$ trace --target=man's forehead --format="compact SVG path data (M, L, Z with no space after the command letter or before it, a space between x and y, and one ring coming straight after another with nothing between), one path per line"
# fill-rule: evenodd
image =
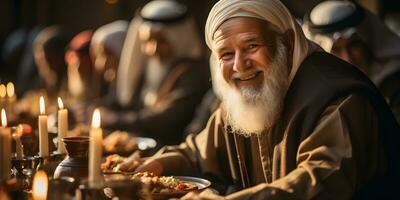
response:
M214 39L214 44L218 44L225 39L231 36L235 36L239 35L242 39L246 40L257 39L257 38L269 35L270 36L277 34L276 30L273 25L265 20L249 17L236 17L227 20L221 24L214 34L213 41Z
M216 34L225 34L233 29L241 29L256 30L260 30L262 27L267 25L267 21L249 17L236 17L225 20L220 26L219 26L214 34L214 38Z

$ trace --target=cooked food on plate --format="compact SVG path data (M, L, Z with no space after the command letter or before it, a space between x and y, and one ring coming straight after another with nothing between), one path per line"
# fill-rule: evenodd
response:
M136 137L132 136L127 132L123 131L114 131L104 139L103 143L104 149L108 152L114 152L116 153L121 152L132 152L138 149L138 141Z
M136 151L128 157L123 157L119 155L115 154L106 157L105 161L101 164L101 168L103 172L132 172L142 163L139 151Z
M153 193L168 193L185 192L198 189L198 186L194 184L186 182L184 182L171 176L156 176L152 173L146 172L140 172L140 173L133 174L132 179L140 179L140 181L149 186L150 191Z

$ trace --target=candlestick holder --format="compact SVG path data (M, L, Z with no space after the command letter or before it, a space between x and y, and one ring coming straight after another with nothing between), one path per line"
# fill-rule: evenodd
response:
M16 159L14 156L11 161L12 169L12 177L13 177L21 181L22 181L23 188L24 190L28 190L31 188L33 175L36 171L38 163L36 158L29 156L25 156L27 157L23 157L23 159Z
M86 179L88 176L88 157L89 141L89 137L79 136L74 137L66 137L61 140L65 143L67 152L67 156L57 167L54 173L54 178L65 176L72 177L78 181L82 179Z

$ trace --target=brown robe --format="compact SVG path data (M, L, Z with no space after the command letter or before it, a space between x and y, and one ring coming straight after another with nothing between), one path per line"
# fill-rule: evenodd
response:
M178 147L165 147L156 155L163 164L166 174L186 174L201 176L212 180L215 188L221 185L235 185L241 190L225 197L229 199L349 199L364 186L376 177L379 177L386 172L386 156L381 141L380 113L375 110L379 103L369 101L365 94L354 91L349 94L335 98L318 114L314 126L307 117L311 117L297 112L277 124L285 124L282 129L278 127L265 132L258 136L247 138L230 133L224 124L222 109L217 110L210 119L205 129L198 136L191 135ZM335 64L346 65L333 58L319 53L306 61L311 65L329 59ZM307 123L313 128L309 132L295 133L299 130L307 130ZM298 91L289 89L289 96L295 96ZM307 113L311 113L319 107L312 105L312 109ZM297 119L292 116L304 116L306 119ZM296 81L296 77L294 82L301 85L305 82ZM376 102L384 102L381 96ZM305 98L302 90L299 97ZM337 70L348 70L346 66ZM299 73L306 71L300 67ZM286 105L286 110L290 110L290 105ZM330 76L338 79L342 76ZM327 87L329 93L335 93ZM317 69L319 73L325 69ZM394 117L389 115L389 121Z
M246 152L240 156L256 158L250 165L246 165L248 169L253 171L252 184L248 188L232 194L225 198L230 199L265 199L275 197L279 199L350 199L355 191L357 186L366 181L375 174L384 172L383 151L374 151L381 148L377 142L376 119L373 108L360 97L356 95L351 95L343 100L329 106L324 112L314 131L307 139L300 143L297 155L297 168L285 176L277 173L277 169L273 169L271 173L273 180L268 182L268 170L263 170L261 166L266 166L268 162L282 162L274 158L274 153L270 156L264 143L268 141L268 135L263 135L261 140L256 136L251 137L260 144L251 146L253 154L242 149L237 150ZM206 174L213 174L205 177L216 177L212 180L228 184L232 181L230 177L232 169L226 157L226 138L220 110L219 108L210 119L206 129L196 136L192 135L187 138L186 143L182 143L179 147L166 147L160 151L158 156L168 157L171 159L162 159L166 174L175 174L180 173L200 176ZM350 133L361 133L355 136L359 141L352 141L358 150L364 150L364 152L354 152L350 139ZM275 146L272 151L283 148L280 146ZM348 119L360 119L353 123ZM361 136L365 134L370 136L369 139ZM200 167L200 173L197 169L196 165ZM371 122L366 126L365 121ZM173 163L180 163L179 166Z

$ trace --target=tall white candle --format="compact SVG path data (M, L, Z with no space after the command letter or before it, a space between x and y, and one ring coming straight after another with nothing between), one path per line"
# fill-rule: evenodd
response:
M48 157L49 155L48 138L47 119L47 115L45 115L45 105L43 96L41 96L40 99L39 103L40 109L40 114L38 118L39 136L39 156L44 157Z
M103 141L102 130L100 127L100 121L101 121L99 109L95 109L92 119L92 126L90 131L89 160L89 186L92 187L98 187L99 185L102 181L101 165Z
M0 181L6 180L10 178L11 172L11 131L7 126L7 122L6 113L4 109L2 109L1 112L1 119L2 127L0 127L0 162L1 160L0 169Z
M15 133L12 134L13 139L15 140L16 146L16 157L18 160L22 160L23 158L23 146L21 141L21 137L23 134L23 126L21 125L19 125L16 130Z
M65 145L61 140L63 138L67 136L68 128L68 110L64 108L63 102L62 101L60 97L58 97L58 104L59 108L58 115L58 153L62 154L66 154L66 150Z

